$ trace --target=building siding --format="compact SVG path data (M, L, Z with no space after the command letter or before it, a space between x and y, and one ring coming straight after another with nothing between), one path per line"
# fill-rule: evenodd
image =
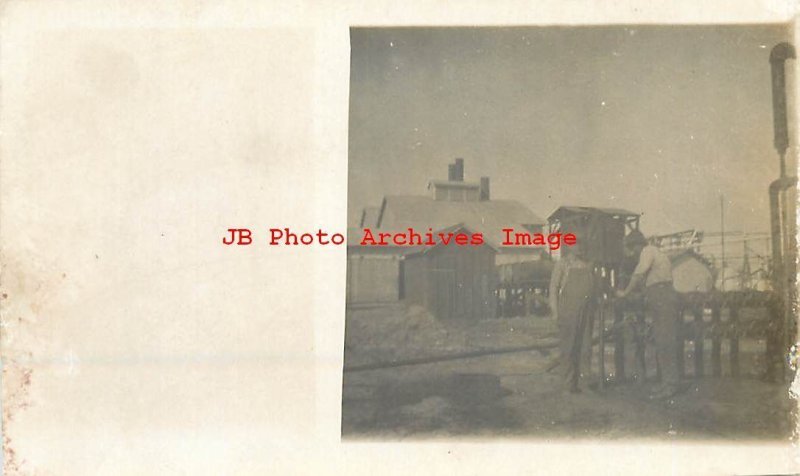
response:
M363 254L353 254L348 256L347 279L347 303L396 302L399 298L400 261L401 257L397 255Z
M407 302L425 306L439 319L462 319L471 320L494 317L496 309L495 302L496 273L494 264L495 252L487 246L469 247L442 246L428 252L406 257L405 270Z

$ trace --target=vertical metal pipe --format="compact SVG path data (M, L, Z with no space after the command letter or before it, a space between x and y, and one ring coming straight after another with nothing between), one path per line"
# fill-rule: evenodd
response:
M783 194L786 189L796 185L797 177L787 178L786 171L785 157L789 144L785 83L785 60L796 58L795 48L790 44L783 42L772 48L769 59L771 67L774 135L774 146L779 155L780 167L780 178L772 183L769 188L770 200L770 214L771 240L773 263L773 288L778 297L779 307L777 319L780 329L772 339L779 340L771 345L780 353L795 338L789 335L791 320L793 316L792 303L794 277L789 275L794 266L785 261L788 256L794 256L793 250L786 250L787 243L795 242L787 237L790 227L787 227L787 205ZM781 362L781 370L783 361L779 355L773 362ZM780 378L784 378L784 372L780 371ZM772 367L767 373L772 373Z
M774 139L774 146L780 157L780 165L781 177L785 177L785 154L789 144L786 98L785 83L785 60L796 58L795 48L786 41L775 46L771 51L769 60L771 65L772 89L773 111Z
M779 340L772 346L779 352L784 352L785 348L793 339L789 334L791 320L793 316L792 309L790 286L795 280L789 276L784 258L784 225L782 221L781 204L780 198L783 191L797 185L797 177L784 177L772 182L769 188L770 205L771 213L770 217L772 257L773 261L773 289L778 299L777 308L777 321L778 327L775 331L775 335L770 338ZM783 361L782 356L776 356L772 361L781 366ZM781 370L778 375L779 379L783 380L783 371ZM767 371L774 376L773 369Z

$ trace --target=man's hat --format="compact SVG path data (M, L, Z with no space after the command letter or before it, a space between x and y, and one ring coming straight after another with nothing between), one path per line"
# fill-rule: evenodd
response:
M624 245L627 247L631 247L639 245L643 246L647 244L647 241L644 235L638 230L632 230L624 239Z

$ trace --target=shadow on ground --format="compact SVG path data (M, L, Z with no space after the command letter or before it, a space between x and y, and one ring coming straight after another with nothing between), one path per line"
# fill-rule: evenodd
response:
M575 395L562 393L559 376L544 371L548 360L535 353L519 353L452 362L345 374L343 393L342 433L344 438L417 438L506 436L532 438L595 438L606 439L641 438L696 440L785 440L791 437L794 426L793 402L788 393L788 384L771 384L752 378L704 378L685 381L682 393L668 400L652 400L648 398L655 383L608 385L604 391L591 390Z

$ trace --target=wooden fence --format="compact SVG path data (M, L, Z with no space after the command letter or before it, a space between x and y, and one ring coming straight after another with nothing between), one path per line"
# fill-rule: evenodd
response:
M710 293L695 293L679 294L678 362L682 375L686 375L686 359L693 359L690 376L698 378L706 376L710 370L710 375L716 377L723 376L722 344L728 341L728 376L739 377L741 372L739 345L742 338L763 339L765 360L764 377L772 381L784 379L781 318L777 301L772 292L742 291L723 292L715 291ZM606 331L600 334L600 355L605 355L604 349L607 341L613 345L614 379L624 380L626 376L626 342L632 342L625 337L633 334L634 368L631 376L645 376L645 347L647 343L647 329L642 302L631 301L624 307L607 307L600 312L600 326ZM710 341L710 369L705 361L706 342ZM600 359L600 373L605 376L605 359ZM694 344L691 352L687 352L687 342ZM609 315L613 316L613 323L608 319Z

